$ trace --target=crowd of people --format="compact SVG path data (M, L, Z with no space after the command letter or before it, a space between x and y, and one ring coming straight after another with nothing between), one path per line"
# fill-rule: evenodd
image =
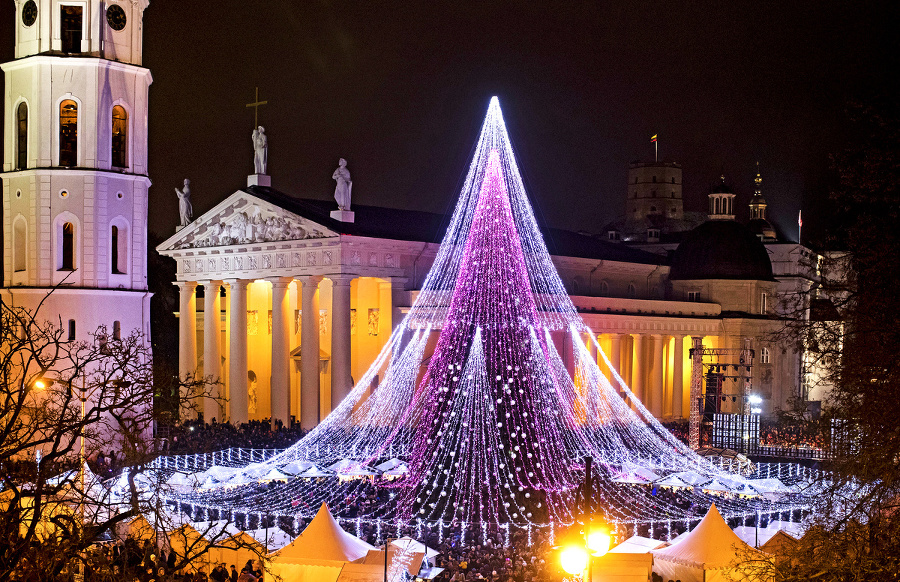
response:
M160 432L162 436L162 448L167 455L188 454L212 452L233 448L268 449L278 449L287 448L302 438L306 433L297 422L292 422L289 427L276 420L274 427L268 419L250 421L239 426L235 426L229 423L218 423L214 417L208 424L194 419L171 426Z

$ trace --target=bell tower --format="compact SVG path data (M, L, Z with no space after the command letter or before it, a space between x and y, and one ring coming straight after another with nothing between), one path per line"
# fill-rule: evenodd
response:
M147 149L148 96L152 75L142 65L142 17L149 0L16 0L15 60L0 65L5 76L2 183L3 270L0 291L9 304L34 309L43 300L38 319L64 322L71 339L86 339L103 323L114 334L126 335L136 328L149 337L149 302L146 253L148 188Z

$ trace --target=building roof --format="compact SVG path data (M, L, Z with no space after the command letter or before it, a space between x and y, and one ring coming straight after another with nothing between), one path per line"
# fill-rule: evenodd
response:
M752 280L775 281L770 259L763 243L746 226L731 220L709 221L690 231L672 255L670 275L670 280L692 280L715 279Z
M269 187L251 186L243 189L255 196L344 235L435 243L441 242L449 223L449 216L435 213L375 206L354 204L352 208L356 218L353 223L337 221L330 217L330 212L337 209L333 200L302 199L293 197ZM588 235L560 229L541 227L549 252L554 255L561 256L657 265L666 260L660 256Z

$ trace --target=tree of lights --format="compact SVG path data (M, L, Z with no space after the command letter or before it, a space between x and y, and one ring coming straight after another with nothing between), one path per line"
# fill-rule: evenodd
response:
M682 493L682 503L657 498L651 488L622 485L622 477L641 471L664 475L690 471L707 479L747 485L745 478L725 472L694 453L659 424L613 370L614 387L600 370L589 345L612 367L574 307L556 271L534 219L505 127L497 98L490 103L476 151L445 238L418 297L378 357L347 398L322 423L291 448L263 464L245 467L230 479L177 496L179 501L214 509L310 517L324 500L339 515L355 511L367 485L353 480L293 479L260 493L249 484L272 468L305 461L321 467L346 459L364 467L398 456L410 471L398 481L378 483L390 491L389 500L367 509L359 519L401 524L487 524L526 527L551 523L571 523L579 515L576 501L586 455L595 458L598 471L593 492L608 520L616 522L687 522L706 512L710 498L698 489ZM716 500L726 516L750 516L759 511L778 512L799 507L783 502L735 498ZM561 358L562 345L573 353L574 375ZM433 353L429 354L429 337L439 332ZM377 389L370 389L377 374L383 378Z

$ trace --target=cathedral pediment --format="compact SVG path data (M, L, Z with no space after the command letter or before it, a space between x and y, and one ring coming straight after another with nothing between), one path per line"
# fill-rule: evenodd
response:
M194 248L201 248L281 241L295 241L334 237L338 237L337 233L321 225L244 191L237 191L221 203L189 224L159 246L158 250L163 251Z

